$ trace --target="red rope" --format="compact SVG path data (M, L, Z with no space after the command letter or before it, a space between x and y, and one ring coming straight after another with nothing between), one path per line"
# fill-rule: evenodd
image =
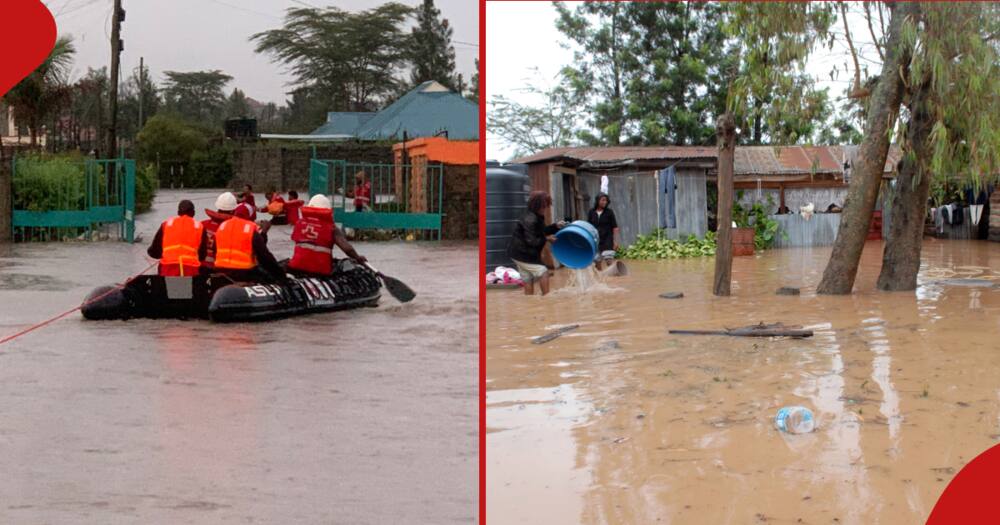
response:
M96 297L90 299L84 302L80 305L51 318L33 325L19 332L0 339L0 345L4 344L20 337L35 330L43 327L61 319L79 310L88 305L101 299L122 288L133 279L141 275L159 263L159 261L154 261L152 264L137 274L130 277L110 290Z

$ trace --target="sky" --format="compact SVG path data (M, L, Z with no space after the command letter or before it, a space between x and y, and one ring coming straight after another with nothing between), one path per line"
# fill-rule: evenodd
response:
M516 1L486 2L486 62L485 75L486 101L498 94L523 103L540 103L538 99L522 92L528 78L543 86L552 86L560 69L573 61L573 51L564 47L568 40L554 27L557 14L550 2ZM853 75L853 64L848 75L843 74L846 62L850 60L843 38L838 38L832 50L825 46L815 48L805 69L816 78L820 88L828 87L835 106L842 99ZM867 62L874 72L879 70L878 57L862 15L852 11L848 17L851 34L863 64ZM489 133L489 122L487 122L487 159L505 161L511 158L515 149ZM842 72L836 80L829 79L833 65L838 65ZM838 17L834 32L843 35L843 24Z
M250 97L262 102L284 103L292 77L286 73L281 65L271 63L267 56L254 53L249 37L258 32L280 27L285 9L310 5L320 7L333 6L350 11L365 10L384 3L376 0L123 0L126 16L122 36L126 44L122 57L122 79L138 70L140 57L144 57L146 66L157 82L162 81L164 70L187 71L219 69L235 78L227 87L228 91L238 87ZM73 78L79 78L91 67L109 66L112 0L42 0L55 16L60 35L72 34L77 50ZM478 57L479 9L476 1L469 0L435 0L435 4L452 26L457 69L467 81L475 71L474 59ZM398 0L406 5L418 5L420 0Z

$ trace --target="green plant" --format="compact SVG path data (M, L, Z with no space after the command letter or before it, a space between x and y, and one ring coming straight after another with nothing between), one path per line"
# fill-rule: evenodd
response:
M714 256L716 249L715 235L712 231L707 233L704 239L699 239L692 234L686 241L680 241L667 238L665 230L657 230L648 234L637 237L636 241L619 253L619 258L630 259L663 259L710 256Z
M136 200L136 212L141 213L149 210L159 185L159 183L155 165L151 164L136 170L136 184L135 188Z
M747 228L751 227L755 229L754 242L755 250L763 250L772 247L778 235L779 224L767 211L774 206L773 196L768 195L766 208L761 202L754 202L748 209L740 201L745 193L741 190L737 192L737 197L733 205L732 213L733 219L739 228Z

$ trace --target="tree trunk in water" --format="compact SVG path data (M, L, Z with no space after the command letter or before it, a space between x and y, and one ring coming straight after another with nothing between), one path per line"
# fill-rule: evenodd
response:
M719 117L716 128L719 146L717 183L718 187L718 211L714 283L713 293L718 296L729 296L731 287L732 245L732 226L733 186L735 135L735 121L733 115L728 112Z
M878 289L890 291L916 290L924 223L929 193L931 174L926 168L931 153L928 142L934 123L928 104L930 82L926 81L913 92L911 118L907 131L907 141L915 154L904 159L896 179L895 194L891 204L889 231L884 250L882 267L877 284Z
M902 46L901 30L905 19L917 15L919 7L916 2L891 3L892 11L887 45L886 61L879 79L870 99L864 140L860 146L832 253L816 292L822 294L849 294L852 290L880 186L885 163L889 148L889 131L893 126L899 110L903 92L902 71L908 66L912 50Z

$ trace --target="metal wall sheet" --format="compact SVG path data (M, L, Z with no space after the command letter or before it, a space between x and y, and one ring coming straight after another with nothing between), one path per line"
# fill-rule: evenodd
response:
M779 223L778 236L774 245L775 248L796 247L832 246L835 240L841 216L839 213L816 213L807 221L799 214L776 215L771 217Z

